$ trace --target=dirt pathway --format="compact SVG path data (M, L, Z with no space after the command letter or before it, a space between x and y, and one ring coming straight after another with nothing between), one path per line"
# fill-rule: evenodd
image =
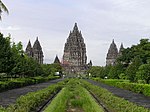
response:
M150 108L150 97L145 96L141 94L139 94L126 90L118 88L111 86L98 82L88 79L87 80L87 81L93 84L101 87L106 89L115 95L125 99L129 101L137 104L147 108Z
M5 107L6 107L11 104L15 103L16 100L19 96L27 94L29 92L33 92L47 87L52 84L54 84L58 82L64 80L62 79L55 79L57 80L52 80L47 82L33 85L20 88L10 90L3 92L0 93L0 105L4 106Z

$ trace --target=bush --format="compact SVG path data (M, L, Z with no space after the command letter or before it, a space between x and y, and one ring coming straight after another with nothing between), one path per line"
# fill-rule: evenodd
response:
M44 77L38 76L36 77L26 78L22 78L14 79L6 81L0 81L0 92L12 89L17 88L18 88L30 85L39 83L44 82L50 80L56 79L60 77L52 76Z
M96 81L97 81L107 84L111 86L113 86L124 89L128 90L133 92L142 94L146 96L150 96L150 85L148 84L142 84L136 83L132 83L122 80L117 80L113 79L115 80L111 79L105 80L100 79L96 79Z
M25 95L18 98L15 104L9 106L6 110L6 112L27 112L36 111L36 108L40 106L44 101L48 101L46 100L51 97L53 94L57 93L57 91L61 89L66 82L67 81L63 81L61 82L60 82L56 84L50 86L46 88L35 92L31 92Z
M88 90L90 91L98 97L100 101L102 101L105 106L107 106L108 110L112 112L150 112L150 110L146 109L146 108L139 106L126 100L122 98L120 98L116 96L115 96L107 90L91 84L92 83L90 83L86 81L82 81L83 86Z

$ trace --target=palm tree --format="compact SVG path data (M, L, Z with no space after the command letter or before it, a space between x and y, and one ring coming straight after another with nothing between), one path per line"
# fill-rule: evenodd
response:
M8 15L9 12L6 6L5 6L1 0L0 1L0 20L3 18L1 16L3 11L7 13Z

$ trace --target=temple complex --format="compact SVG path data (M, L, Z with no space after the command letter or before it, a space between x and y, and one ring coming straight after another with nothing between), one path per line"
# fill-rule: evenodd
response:
M124 49L123 44L121 44L119 52L118 51L117 47L114 41L115 40L113 40L108 50L107 56L106 59L106 66L109 65L115 65L117 57L122 55L122 50Z
M43 64L43 57L44 57L43 53L42 48L38 39L38 36L36 40L34 43L33 48L30 41L30 39L27 46L25 52L29 57L33 57L34 59L38 61L38 63Z

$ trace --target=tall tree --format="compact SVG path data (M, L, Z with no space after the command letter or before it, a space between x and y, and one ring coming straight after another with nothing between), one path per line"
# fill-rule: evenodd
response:
M124 73L124 65L122 63L118 62L115 66L112 66L109 72L108 77L108 78L115 79L119 79L119 75L122 73Z
M150 82L150 62L149 60L147 64L142 64L139 68L137 73L138 79L145 80L145 81L148 85Z
M0 47L0 73L9 73L11 70L11 65L12 61L11 63L12 59L11 61L12 55L10 43L10 37L3 38L5 37L2 36L4 35L0 33L0 44L1 42Z
M7 8L1 0L0 1L0 21L2 18L2 13L5 12L8 14L9 12Z
M137 58L136 56L126 70L126 74L128 78L131 82L136 82L137 80L137 78L136 73L140 65L142 65L142 62L139 56L137 56Z

